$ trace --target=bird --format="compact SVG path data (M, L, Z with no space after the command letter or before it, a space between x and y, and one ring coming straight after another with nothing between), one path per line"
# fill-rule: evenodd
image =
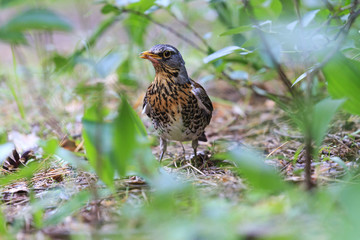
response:
M173 46L166 44L159 44L154 46L149 50L141 53L139 57L149 60L152 64L155 70L155 76L154 80L147 89L143 102L143 113L147 115L152 121L154 127L160 137L160 145L161 153L159 158L160 164L166 152L168 141L180 141L185 155L185 150L182 144L185 141L192 141L192 146L195 158L197 158L197 149L199 141L208 141L205 133L205 129L209 124L212 118L213 106L211 101L204 88L198 83L191 79L188 75L183 58L179 51Z

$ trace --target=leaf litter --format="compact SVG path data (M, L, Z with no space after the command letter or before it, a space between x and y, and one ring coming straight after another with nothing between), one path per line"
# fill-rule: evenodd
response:
M190 183L206 195L226 199L235 202L241 201L243 193L248 187L241 177L233 171L235 167L232 162L221 156L221 153L244 146L250 148L254 148L263 153L267 164L274 165L287 181L303 183L304 179L304 149L300 133L292 127L284 112L275 107L272 101L254 95L250 105L241 103L240 98L236 93L230 94L234 99L231 103L218 101L214 101L215 109L213 119L207 130L208 142L200 144L198 160L193 158L190 144L184 143L186 153L184 157L179 143L170 143L163 164L163 169L170 174L175 174L181 181ZM44 214L45 219L54 214L59 207L73 196L84 190L104 189L95 173L82 171L71 166L56 158L40 159L41 167L30 180L18 181L1 187L1 199L4 204L3 209L8 223L12 224L24 220L24 230L17 238L24 239L35 232L36 228L33 224L31 204L32 198L43 200L47 202ZM67 237L75 230L85 232L98 227L96 225L101 222L101 230L115 231L116 227L112 223L121 217L118 206L122 204L129 204L134 207L142 206L148 202L151 197L151 188L143 179L136 176L115 180L116 194L106 194L88 202L84 208L63 220L60 224L43 228L40 234L54 238ZM330 129L318 153L318 159L313 160L312 169L312 178L323 184L339 180L346 171L358 165L360 150L360 118L346 115L340 113ZM68 150L80 153L84 151L81 139L72 140L81 135L81 128L75 126L78 132L74 133L74 138L63 138L59 145ZM149 135L154 141L153 154L159 157L160 151L155 134L148 119L143 117L144 124L148 127ZM32 133L29 137L16 131L12 136L18 136L17 145L21 145L21 141L28 142L34 148L34 143L38 138ZM10 159L17 161L22 158L21 154L18 158L13 155ZM222 92L218 86L217 91Z

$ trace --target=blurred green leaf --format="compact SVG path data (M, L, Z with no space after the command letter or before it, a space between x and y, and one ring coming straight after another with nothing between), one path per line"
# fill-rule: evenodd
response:
M247 49L236 46L228 46L211 54L203 59L203 62L206 63L213 62L211 61L217 60L232 53L239 52L241 53L239 54L245 55L251 53L251 51L247 50Z
M232 16L233 18L233 11L231 10L237 10L232 8L231 8L227 2L223 0L211 0L210 2L210 6L215 10L219 18L220 22L222 22L225 26L229 28L233 28L234 26Z
M115 172L114 166L110 160L110 157L112 149L112 139L113 129L111 123L104 123L87 120L83 118L83 132L84 146L86 151L86 155L90 163L95 170L101 180L108 186L112 189L113 187L113 180Z
M63 159L64 163L65 162L74 168L78 169L82 171L93 172L93 168L89 165L89 162L79 157L72 152L60 147L58 147L56 153L57 156Z
M265 164L263 157L257 153L251 150L245 148L241 148L241 149L233 151L227 157L236 164L237 170L241 175L245 176L248 180L254 187L254 189L272 192L280 191L285 190L287 186L280 176L272 166Z
M118 115L114 122L114 133L113 138L114 154L112 158L113 165L117 167L118 172L122 177L126 174L129 164L137 145L136 137L137 133L135 122L134 113L131 108L126 99L123 97L118 111Z
M30 201L32 208L32 216L34 224L37 229L41 229L43 227L44 221L43 223L44 213L44 207L40 207L36 206L36 200L34 192L31 191L30 194Z
M260 44L259 52L261 58L268 67L274 68L276 65L276 63L280 63L281 59L282 46L278 39L268 36L266 36L267 46L263 43Z
M327 63L323 69L323 72L326 78L328 85L328 90L331 96L336 99L342 98L343 99L347 99L343 106L343 108L353 114L360 115L360 77L360 64L359 62L348 59L339 53L335 56Z
M311 69L306 72L302 74L293 82L292 87L307 77L309 73L310 73L314 70L312 69Z
M12 44L27 44L27 41L25 36L22 32L9 30L9 29L5 27L1 27L0 30L0 41L1 41Z
M76 94L80 95L84 97L87 96L92 96L91 101L87 102L90 106L86 107L84 115L85 120L102 121L104 117L106 117L109 112L109 109L101 105L103 94L104 89L105 87L103 83L101 83L93 84L89 85L85 83L82 83L78 84L75 90Z
M57 139L53 138L50 139L44 142L41 142L41 145L44 151L47 155L51 155L55 154L56 151L59 146L59 141Z
M144 12L153 6L154 6L155 0L139 0L137 1L131 1L134 2L127 5L126 4L126 8L129 9L135 10L143 13ZM118 3L122 1L117 1ZM124 2L126 2L125 0Z
M46 218L44 222L46 227L47 226L56 225L64 220L64 218L78 211L88 203L91 199L91 194L87 191L82 191L73 196L72 198L61 206L56 209L55 213L54 213L47 218Z
M117 12L120 10L114 6L110 4L107 4L103 6L101 10L102 15L103 14L107 14L113 12Z
M302 16L302 21L303 27L304 27L308 26L315 17L316 15L320 10L321 9L317 9L317 10L310 11L304 14L303 18Z
M10 143L5 143L0 145L0 163L2 164L5 159L11 154L13 149L15 149L15 148L14 144L9 142Z
M58 72L72 70L74 67L76 62L73 58L69 58L56 53L51 57L51 62L52 60L55 65L55 71Z
M148 20L140 16L133 14L131 14L127 19L123 21L130 38L138 45L142 47L144 46L144 36L145 36L147 31L146 31L149 24Z
M7 223L5 215L2 210L1 208L0 211L0 235L6 239L11 239L6 237L8 232L7 229Z
M45 9L31 9L16 15L6 23L4 27L10 31L16 31L39 30L48 30L67 31L71 31L72 27L69 22L55 13L49 10Z
M11 7L22 4L23 2L24 4L24 0L0 0L0 8L4 8Z
M110 53L104 57L98 62L96 63L95 68L96 72L98 73L101 78L105 78L116 70L123 60L122 56L120 53L116 52L111 52L113 53Z
M360 209L358 206L358 202L360 198L360 185L358 181L357 183L353 184L342 185L338 192L337 192L336 196L332 196L337 200L336 204L338 207L338 211L331 213L340 215L343 220L336 224L337 228L336 229L335 234L333 239L341 239L339 238L348 239L356 239L360 233L359 229L360 223L359 214L360 216Z
M346 173L349 174L350 172L348 166L346 164L341 158L337 157L333 157L329 158L332 159L330 160L336 163L343 168Z
M74 67L74 62L78 60L76 59L84 52L89 50L89 48L93 47L104 33L107 30L113 25L118 18L118 15L114 14L108 18L103 20L98 26L92 34L87 40L83 47L76 51L68 58L68 62L70 63L70 67Z
M312 126L312 131L315 142L317 146L320 146L329 126L329 124L335 114L340 106L344 103L344 100L335 100L328 98L321 101L315 105L313 110L311 126Z
M0 175L0 186L8 185L9 184L15 181L19 181L19 179L26 178L24 179L29 179L33 177L35 172L37 171L40 165L39 163L35 162L31 162L27 164L26 167L22 168L18 171L12 174L8 175Z
M273 20L278 18L281 13L282 9L282 5L280 0L252 0L251 3L253 6L255 17L260 20L269 20L269 19Z
M1 149L1 144L5 144L7 141L7 133L2 131L1 129L0 132L0 147ZM0 159L1 161L1 157Z
M132 72L132 62L130 57L127 58L127 59L123 61L117 69L116 71L117 73L119 82L122 84L130 86L137 86L138 84L136 77Z
M220 34L220 36L224 36L237 34L253 30L253 27L250 25L245 25L247 26L242 26L235 28L231 29Z

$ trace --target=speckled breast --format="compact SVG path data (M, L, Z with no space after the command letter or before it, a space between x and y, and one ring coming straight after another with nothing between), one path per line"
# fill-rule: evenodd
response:
M154 85L149 89L148 96L149 103L151 107L150 117L156 130L157 130L160 136L168 140L185 141L193 140L199 137L203 133L205 128L209 124L205 116L204 110L200 108L196 98L191 91L191 85L189 84L163 83L158 85Z

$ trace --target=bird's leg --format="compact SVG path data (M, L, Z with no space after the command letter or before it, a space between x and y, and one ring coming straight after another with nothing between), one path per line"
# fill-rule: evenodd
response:
M179 143L181 144L183 151L183 156L185 159L185 154L186 152L183 144L182 143L182 142Z
M166 151L167 147L167 143L166 139L162 138L160 138L160 145L161 153L159 161L161 163L163 157Z
M183 156L181 158L180 165L182 165L183 161L186 160L186 156L185 153L186 153L183 143L179 141L180 144L183 150Z
M197 151L198 143L198 139L196 139L192 141L192 147L194 150L195 162L197 158Z

